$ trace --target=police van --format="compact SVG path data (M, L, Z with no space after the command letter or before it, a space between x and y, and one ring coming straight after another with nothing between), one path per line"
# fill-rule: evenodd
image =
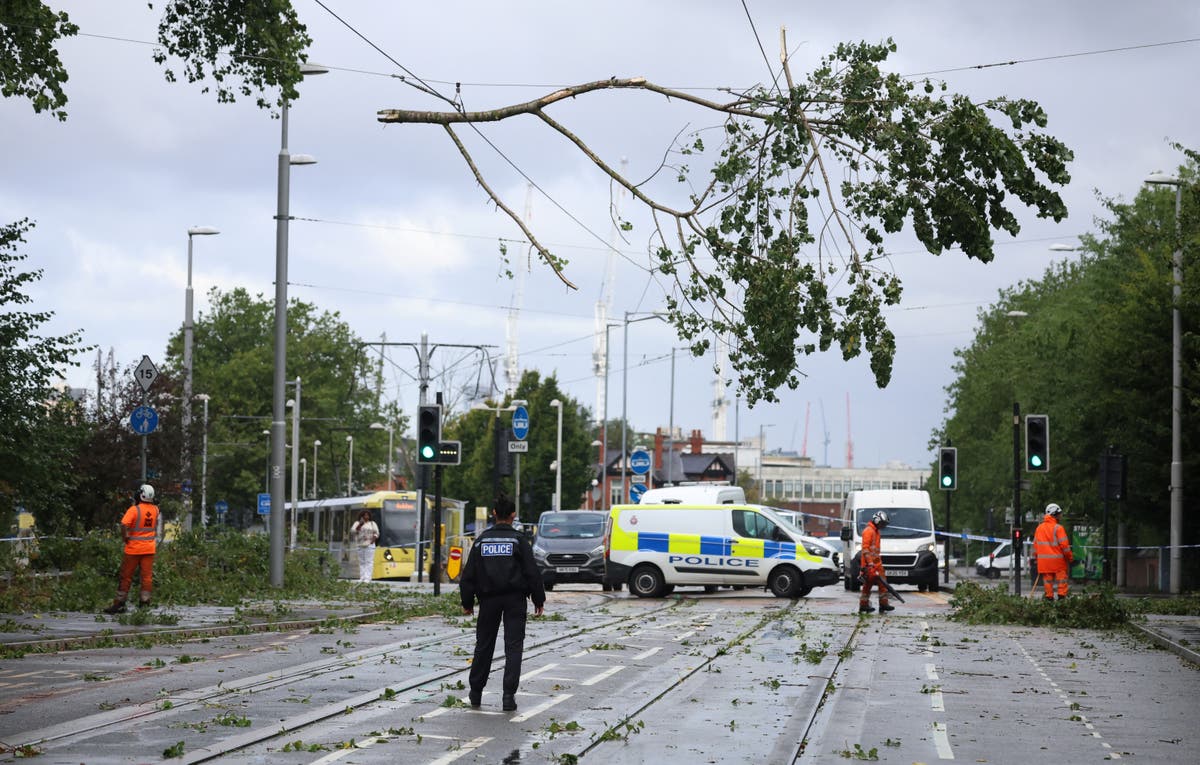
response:
M743 487L720 483L695 483L650 489L644 492L639 500L639 504L647 505L654 504L745 504L747 500Z
M696 504L617 505L610 510L605 539L608 581L627 583L630 592L639 597L665 597L678 586L702 586L712 591L720 586L765 587L778 597L795 598L806 596L814 587L836 584L840 576L834 549L819 540L801 535L768 507L741 503L728 505Z
M922 490L856 490L849 493L843 503L841 536L845 543L843 563L845 570L844 582L846 590L860 590L859 579L862 531L877 510L885 510L889 515L889 523L880 533L880 552L887 579L892 584L902 583L915 584L920 591L938 591L938 549L929 494Z

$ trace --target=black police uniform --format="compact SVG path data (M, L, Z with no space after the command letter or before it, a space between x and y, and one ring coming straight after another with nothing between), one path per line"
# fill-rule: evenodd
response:
M545 590L528 541L510 525L498 523L479 535L470 552L460 582L461 601L464 609L473 609L476 597L479 603L474 657L469 675L471 701L476 706L489 675L499 627L502 619L504 624L505 665L502 689L506 703L515 695L520 677L527 612L525 599L530 596L536 608L545 604Z

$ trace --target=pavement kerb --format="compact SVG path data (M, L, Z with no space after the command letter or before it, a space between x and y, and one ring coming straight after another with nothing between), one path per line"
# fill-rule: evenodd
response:
M1157 645L1193 663L1200 665L1200 652L1179 643L1148 625L1139 623L1135 621L1130 621L1129 626L1136 630Z
M148 637L182 640L200 637L216 637L234 634L309 629L334 621L368 621L379 616L380 612L371 611L343 614L329 614L324 616L293 620L268 621L195 627L160 629L155 628L132 631L114 632L106 629L98 633L67 637L56 637L0 643L0 650L15 651L26 649L39 652L48 652L98 646L126 645Z

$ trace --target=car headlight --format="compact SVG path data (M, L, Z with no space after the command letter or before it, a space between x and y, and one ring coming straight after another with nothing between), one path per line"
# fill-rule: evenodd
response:
M604 545L598 545L589 552L589 556L593 557L602 556L605 550Z
M822 546L805 542L803 545L805 550L811 555L819 557L830 557L830 550Z
M535 544L532 548L535 558L540 559L545 559L547 552L545 549Z
M936 543L928 543L923 545L918 548L918 552L932 552L937 554L939 548Z

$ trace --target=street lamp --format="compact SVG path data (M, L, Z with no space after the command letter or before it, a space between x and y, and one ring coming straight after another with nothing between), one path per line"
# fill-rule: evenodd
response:
M267 457L265 470L264 487L264 492L270 492L270 472L272 445L272 431L269 429L261 431L266 438L267 442Z
M562 403L559 399L555 399L550 402L550 406L557 409L557 423L556 456L555 470L556 474L555 493L555 510L560 512L562 508L561 489L562 467L562 438L563 408Z
M192 412L191 407L193 379L193 365L192 352L194 327L193 322L193 293L192 282L193 236L216 235L220 233L217 229L205 226L188 228L187 279L185 293L185 311L183 361L185 373L184 380L182 419L182 481L190 480L191 472L190 429ZM184 529L191 529L191 492L185 492L183 498Z
M313 164L316 160L306 154L291 155L288 149L288 103L286 98L281 98L281 148L278 156L276 234L273 400L271 429L277 434L272 440L271 461L271 499L273 507L282 508L284 501L284 484L283 471L285 428L284 413L286 377L288 237L290 178L290 165ZM272 587L282 587L284 578L284 518L281 512L272 513L270 527L270 575ZM299 68L302 76L324 73L328 69L303 63Z
M1169 589L1171 594L1179 594L1181 590L1183 484L1181 434L1182 378L1181 312L1180 307L1183 275L1181 217L1182 180L1160 172L1146 178L1145 183L1155 185L1169 185L1175 187L1175 246L1173 255L1172 360L1172 421L1170 479L1170 558Z
M639 313L626 311L624 315L622 389L622 416L621 497L622 504L629 501L629 496L626 475L628 462L627 447L627 382L628 360L628 327L630 323L648 320L655 318L665 320L665 315L658 312L649 312L635 319L629 318Z
M394 457L393 444L393 434L394 430L392 426L376 422L368 426L372 429L386 430L388 434L388 449L386 465L388 480L388 491L394 491L392 462Z
M759 483L759 502L764 502L766 497L765 484L763 474L763 465L765 449L765 441L764 432L765 428L774 427L774 424L760 424L759 455L758 473Z
M300 497L307 497L307 479L308 473L307 468L308 458L300 458L301 468L301 488Z
M312 493L311 497L314 499L318 498L317 479L318 453L318 449L323 443L317 438L313 443L313 474Z
M202 527L207 527L206 500L207 456L208 405L210 398L207 394L198 394L194 397L203 403L202 461L201 490L201 523Z
M347 435L346 440L348 444L348 464L347 487L347 496L349 497L353 496L352 480L353 466L353 453L354 441L352 435Z

